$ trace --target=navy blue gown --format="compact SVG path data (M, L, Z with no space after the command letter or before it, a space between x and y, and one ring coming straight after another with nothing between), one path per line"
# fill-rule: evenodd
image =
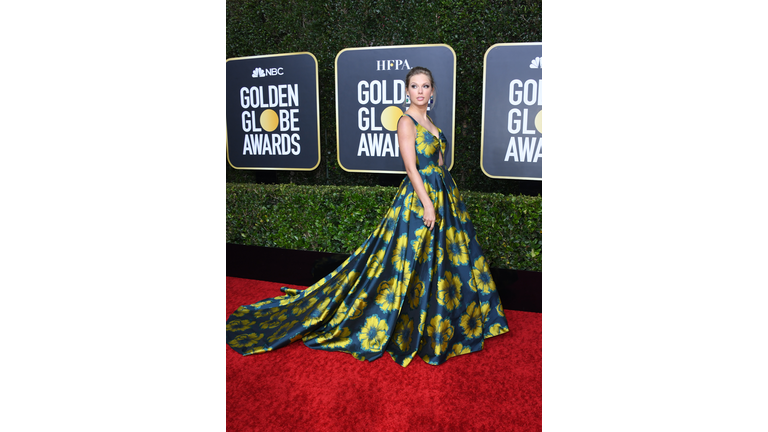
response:
M424 210L409 178L405 177L386 215L371 236L344 262L330 274L305 290L282 289L285 295L239 307L227 320L227 343L235 351L244 355L267 352L300 339L311 349L346 352L358 359L372 361L382 356L385 351L401 366L407 366L415 356L432 365L441 364L451 357L481 350L485 339L508 332L508 324L492 277L464 203L449 171L438 165L438 155L445 152L446 140L441 130L437 137L409 116L417 126L416 142L417 166L427 192L435 206L436 222L432 232L422 222Z

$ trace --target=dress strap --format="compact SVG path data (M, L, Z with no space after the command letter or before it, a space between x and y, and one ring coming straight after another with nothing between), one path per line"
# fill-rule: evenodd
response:
M418 126L418 123L413 117L406 113L403 114L404 116L408 116L413 121L416 126Z

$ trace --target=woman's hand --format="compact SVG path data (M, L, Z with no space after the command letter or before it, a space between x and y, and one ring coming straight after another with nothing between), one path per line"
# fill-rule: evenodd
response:
M428 199L424 206L424 211L423 220L424 224L428 227L430 231L432 231L436 221L435 211L434 204Z

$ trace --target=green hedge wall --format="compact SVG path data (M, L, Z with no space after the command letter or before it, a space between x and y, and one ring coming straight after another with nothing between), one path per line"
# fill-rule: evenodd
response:
M356 47L425 44L446 44L452 47L457 56L456 99L455 161L452 173L459 189L508 194L523 193L536 195L541 192L540 181L489 179L480 168L483 63L486 50L495 43L538 42L542 40L542 0L450 0L435 1L373 0L304 1L288 0L227 0L226 5L226 58L297 52L311 52L318 60L321 134L321 165L313 171L282 171L269 174L276 177L275 182L314 185L377 185L381 181L378 174L348 173L338 166L336 154L335 84L335 57L342 49ZM234 170L227 163L227 181L231 183L255 183L264 181L264 171Z
M396 194L398 188L379 186L313 186L290 184L239 184L227 183L226 235L227 243L350 254L370 236L385 214ZM542 197L519 196L467 191L462 191L462 195L484 252L492 267L534 271L542 271Z

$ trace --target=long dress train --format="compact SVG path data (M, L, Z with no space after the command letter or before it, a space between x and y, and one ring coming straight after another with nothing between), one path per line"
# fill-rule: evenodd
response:
M431 233L422 220L424 210L409 178L405 177L386 215L373 233L352 255L330 274L305 290L282 288L285 295L239 307L227 320L227 343L235 351L244 355L267 352L300 339L310 348L351 353L356 359L372 361L382 356L385 351L401 366L407 366L416 355L431 365L441 364L451 357L481 350L485 339L509 331L500 300L464 203L449 171L438 165L438 154L445 152L446 140L440 128L438 138L409 116L416 125L416 149L419 172L436 211L436 223Z

